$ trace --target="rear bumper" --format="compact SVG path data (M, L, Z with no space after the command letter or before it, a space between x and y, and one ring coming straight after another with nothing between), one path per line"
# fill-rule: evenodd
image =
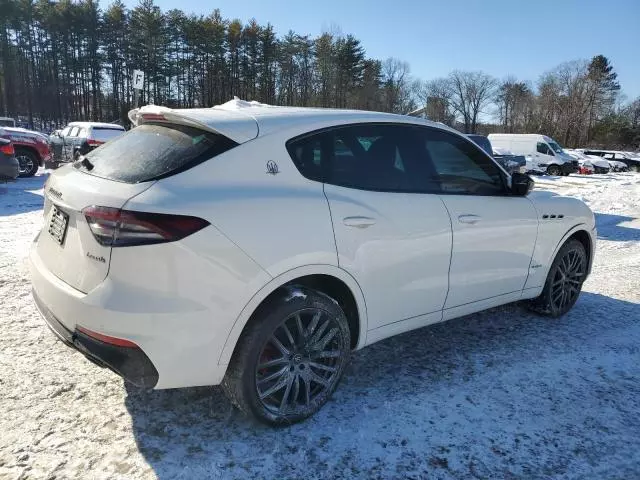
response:
M139 287L133 282L135 274L143 269L140 261L138 270L125 270L120 278L114 271L99 285L88 293L78 291L57 277L49 270L38 252L37 243L33 243L29 258L32 286L39 303L39 307L51 327L61 325L64 330L54 328L60 337L93 360L112 369L134 383L141 384L136 378L148 376L131 373L136 369L124 368L110 356L105 358L103 350L88 347L80 331L80 327L105 335L130 341L135 344L157 372L158 377L154 389L173 388L220 384L228 367L218 362L232 324L233 316L200 303L191 302L178 292L173 293L153 290L147 286ZM159 267L156 253L154 267L157 280L163 271ZM133 365L140 364L139 360L119 359ZM112 256L111 263L112 267L118 261ZM143 385L151 385L146 378ZM141 256L139 251L130 254Z
M144 388L154 388L158 381L158 373L153 364L140 348L119 347L102 342L86 335L78 330L70 331L61 323L45 305L34 290L33 297L38 310L48 326L66 345L75 349L83 354L90 360L99 365L110 369L134 385Z

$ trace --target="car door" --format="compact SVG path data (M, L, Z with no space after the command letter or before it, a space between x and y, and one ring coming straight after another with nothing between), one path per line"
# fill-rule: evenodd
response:
M555 159L555 155L551 148L544 142L536 142L536 151L534 155L538 164L539 165L544 168L551 164L558 164L557 160Z
M421 173L428 164L417 149L421 145L413 127L400 124L359 124L340 127L313 135L296 144L291 156L305 162L311 168L321 169L325 180L324 190L329 206L333 225L339 266L352 275L361 287L367 306L369 341L374 341L390 334L440 320L448 286L448 274L452 240L450 219L438 194L430 193L429 176ZM393 324L394 332L383 327Z
M472 304L494 298L496 305L519 298L527 279L537 235L538 216L532 202L528 198L509 195L506 183L506 175L495 162L473 143L459 135L438 129L424 128L423 138L441 190L441 197L451 217L453 237L452 255L449 278L449 289L445 305L445 319L461 313L460 309L448 314L447 310L466 305L462 313L477 310Z
M63 145L62 149L63 153L63 161L67 162L71 162L73 159L73 149L80 127L76 126L72 126L66 136L63 137Z

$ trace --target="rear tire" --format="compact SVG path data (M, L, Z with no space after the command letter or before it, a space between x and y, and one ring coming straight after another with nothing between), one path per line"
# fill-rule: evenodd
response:
M29 150L21 148L16 148L15 156L19 163L19 177L25 178L34 176L37 172L39 167L39 159L34 153Z
M640 166L638 165L633 164L628 166L628 171L633 172L640 172Z
M551 165L547 167L547 172L549 175L556 176L561 176L562 174L562 172L559 166L557 165Z
M554 318L560 317L569 311L578 299L583 283L586 278L588 263L585 247L579 240L571 239L562 246L555 258L550 269L541 295L527 304L530 309L540 314Z
M223 389L230 400L242 411L269 425L288 425L304 420L318 411L328 400L339 383L350 356L350 332L346 316L337 303L322 293L303 287L292 287L282 289L281 294L260 308L243 333L239 340L222 384Z

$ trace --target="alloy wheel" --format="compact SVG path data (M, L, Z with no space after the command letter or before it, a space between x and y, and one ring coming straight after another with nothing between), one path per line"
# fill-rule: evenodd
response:
M313 408L314 402L325 394L330 393L337 382L345 359L343 352L346 348L338 321L325 310L313 308L308 308L297 312L289 316L278 326L262 348L255 374L255 384L259 400L267 410L278 416L302 414Z
M30 156L22 154L21 156L20 154L15 156L19 163L19 174L24 174L31 171L33 169L34 165L33 159Z
M562 310L573 303L579 294L586 274L586 263L584 257L580 251L574 249L567 252L562 258L558 264L551 286L551 302L556 309Z

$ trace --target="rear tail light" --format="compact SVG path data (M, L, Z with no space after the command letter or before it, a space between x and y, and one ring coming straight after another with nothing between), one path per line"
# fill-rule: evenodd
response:
M87 144L90 146L96 147L102 145L104 142L93 139L87 139Z
M140 348L136 344L128 340L123 339L102 334L92 331L83 327L77 326L77 330L85 335L101 342L110 344L116 346L128 348Z
M146 245L176 241L184 238L210 225L208 221L196 217L188 216L131 211L108 207L92 206L84 209L82 211L96 240L102 245L115 247L141 245Z
M1 146L0 148L0 152L1 152L7 155L12 156L15 154L15 150L12 143L11 143Z

